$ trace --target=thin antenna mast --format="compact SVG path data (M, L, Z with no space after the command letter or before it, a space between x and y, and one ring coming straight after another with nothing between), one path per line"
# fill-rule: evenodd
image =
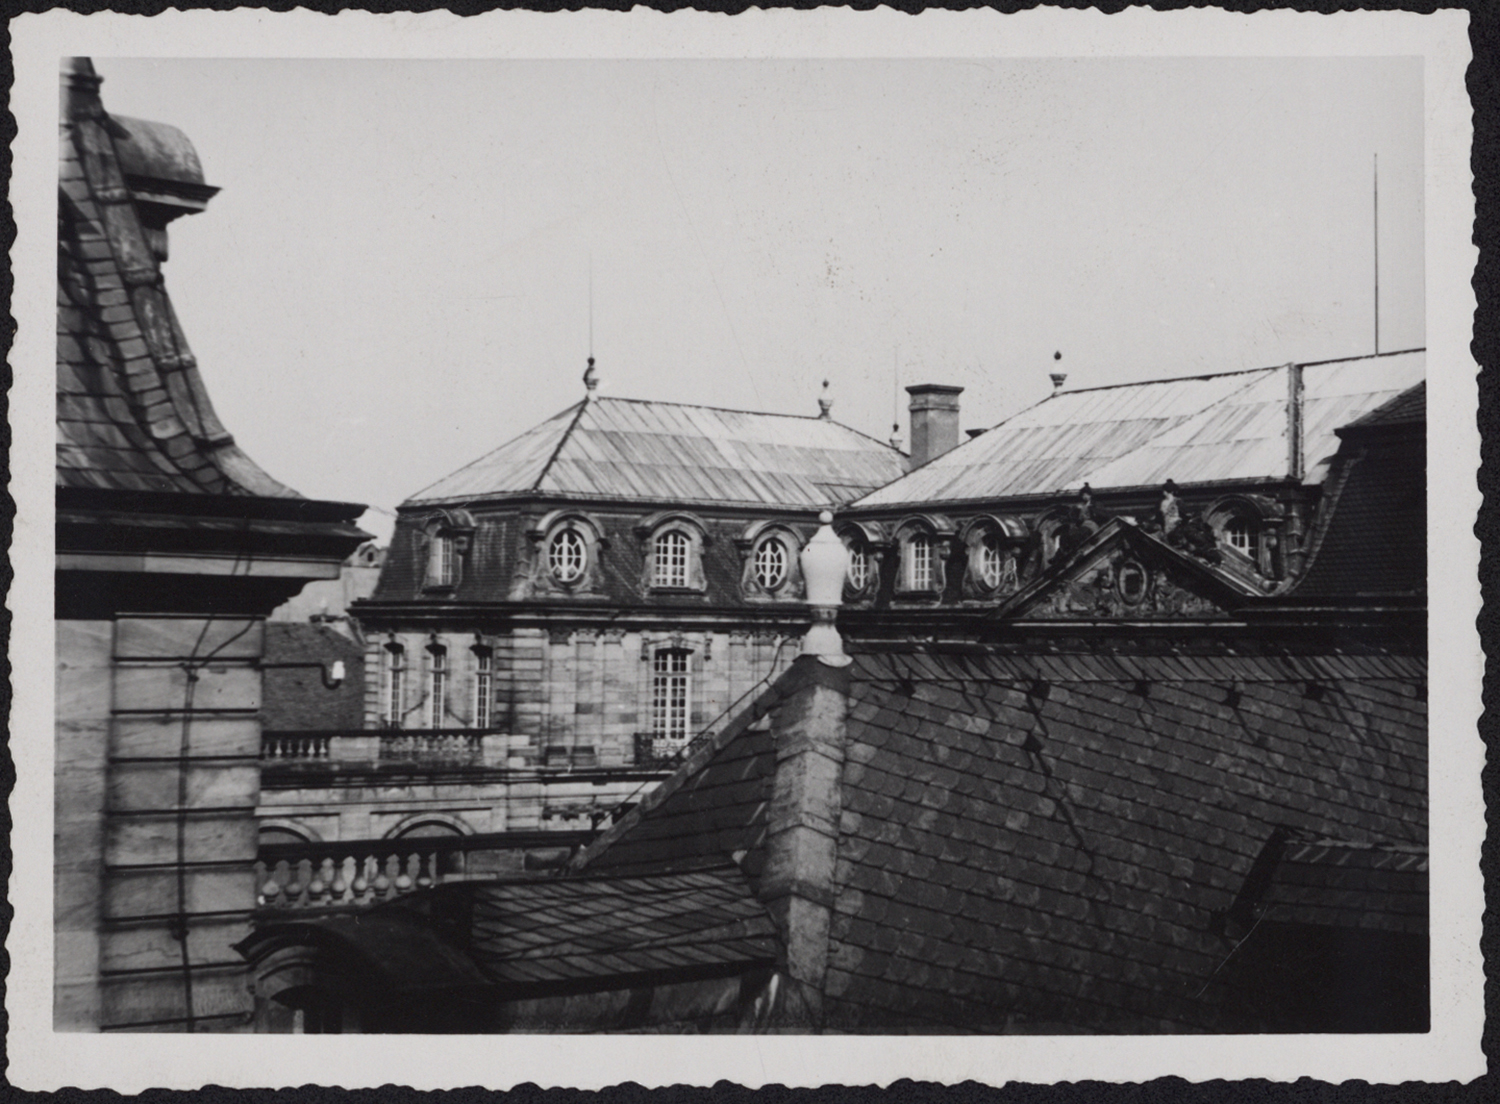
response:
M1374 156L1373 193L1374 265L1374 349L1376 356L1380 353L1379 336L1379 228L1378 205L1378 152Z
M591 361L594 355L594 332L593 275L592 254L590 251L589 256L588 289L588 354Z

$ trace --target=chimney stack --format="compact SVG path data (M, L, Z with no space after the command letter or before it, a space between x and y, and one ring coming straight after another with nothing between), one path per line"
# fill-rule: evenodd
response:
M934 384L920 384L906 387L910 396L911 442L911 460L914 467L920 466L959 445L959 397L963 387Z

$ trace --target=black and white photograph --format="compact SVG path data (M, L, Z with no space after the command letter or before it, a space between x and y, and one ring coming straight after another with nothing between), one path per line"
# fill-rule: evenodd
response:
M55 645L49 776L51 878L42 900L44 1036L117 1048L145 1036L839 1035L900 1049L932 1037L1061 1037L1162 1055L1179 1037L1312 1064L1332 1045L1428 1054L1451 1042L1456 1077L1479 1056L1452 1028L1478 981L1453 975L1472 890L1479 749L1473 378L1465 311L1431 309L1442 271L1433 158L1453 148L1426 48L1270 52L1005 49L1002 16L989 53L844 56L580 49L445 57L188 48L66 49L55 57L55 234L55 283L56 432L50 633ZM1451 559L1428 563L1433 532L1450 533ZM253 1054L323 1054L267 1038Z

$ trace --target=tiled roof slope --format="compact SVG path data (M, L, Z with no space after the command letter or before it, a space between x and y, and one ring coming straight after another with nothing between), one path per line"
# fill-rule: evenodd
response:
M590 397L411 497L406 505L449 503L532 492L578 498L665 501L682 504L768 505L812 508L846 502L902 475L905 459L901 453L852 429L822 418L748 412L607 397Z
M191 146L174 128L113 119L103 111L98 92L99 81L87 59L72 59L64 76L65 109L61 124L57 370L58 429L57 484L66 487L286 497L300 497L262 471L233 442L216 415L164 287L160 263L152 249L130 182L146 169L174 176L171 187L205 197L214 191L203 184ZM131 128L139 132L151 148L134 148ZM127 177L121 158L135 171Z
M268 731L298 731L358 729L364 725L364 651L361 646L325 624L268 621L265 627L264 663L270 666L262 674L261 726ZM337 660L345 664L345 680L336 688L328 687L322 673ZM276 667L292 663L306 664L301 667Z
M497 984L531 985L679 971L776 960L775 927L739 872L730 865L709 869L641 877L554 879L457 887L452 891L465 896L468 926L462 937L465 950L485 976ZM445 909L442 901L437 898L420 903L438 916Z
M1077 489L1087 482L1097 489L1157 486L1169 479L1183 485L1231 480L1281 480L1288 476L1287 423L1288 367L1059 392L853 504L858 507L948 503L1014 496L1049 495ZM1424 378L1426 353L1420 350L1304 366L1304 448L1308 481L1320 481L1337 444L1334 431Z
M538 991L562 992L620 988L621 980L722 972L774 963L777 952L774 924L737 869L724 864L688 872L642 876L448 883L377 906L360 915L265 924L239 947L253 957L258 946L307 935L339 942L372 966L369 981L391 994L489 989L495 999L514 999Z
M1315 840L1301 842L1287 848L1278 860L1263 898L1258 903L1258 914L1270 922L1385 931L1424 936L1428 930L1428 858L1425 850L1351 846L1341 841Z
M972 646L939 652L909 647L858 653L852 672L825 1005L829 1029L984 1031L1112 1030L1141 1031L1226 1028L1216 1006L1197 997L1233 947L1224 921L1256 859L1278 827L1294 841L1337 840L1371 846L1425 847L1425 661L1411 656L1017 656ZM765 822L764 779L775 753L751 727L707 750L664 785L664 796L594 847L587 869L642 869L652 854L662 864L747 848ZM738 785L735 818L716 812L712 796Z
M1425 387L1418 385L1342 431L1343 443L1334 463L1305 575L1290 593L1295 600L1372 598L1423 595L1427 586L1426 511Z

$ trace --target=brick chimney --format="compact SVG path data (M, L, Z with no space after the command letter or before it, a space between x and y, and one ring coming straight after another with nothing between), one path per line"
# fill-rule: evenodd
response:
M923 384L906 387L910 396L911 442L911 460L914 467L922 465L957 446L960 438L959 423L959 397L963 387L934 384Z

